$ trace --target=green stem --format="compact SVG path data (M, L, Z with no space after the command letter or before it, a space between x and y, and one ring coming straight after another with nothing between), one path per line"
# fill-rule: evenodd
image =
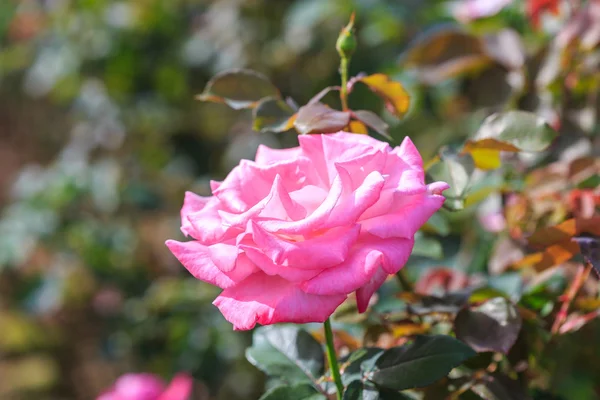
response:
M347 92L348 74L348 69L349 59L346 57L342 57L340 65L341 85L340 96L343 112L348 110L347 98L348 94Z
M341 400L344 388L341 378L340 372L334 345L333 334L329 317L324 323L325 336L326 340L327 353L327 357L329 364L330 370L337 388L337 399Z

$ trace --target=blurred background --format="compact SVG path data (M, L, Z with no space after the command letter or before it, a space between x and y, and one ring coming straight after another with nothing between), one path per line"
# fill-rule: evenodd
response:
M339 84L335 39L353 10L357 12L359 49L350 66L350 74L384 72L403 82L414 98L409 116L400 123L386 114L395 142L410 134L428 160L441 145L466 136L481 119L478 111L514 105L529 76L513 74L546 48L565 14L542 21L548 29L534 32L519 0L470 30L478 34L511 27L535 53L527 58L520 47L474 68L463 56L476 54L469 43L450 37L442 49L427 49L419 60L428 63L427 75L411 73L399 63L408 45L429 28L459 24L453 2L433 0L129 0L0 0L0 399L92 399L124 372L141 371L156 373L168 379L178 371L191 372L197 383L197 399L255 400L263 390L263 376L242 357L251 335L234 331L211 304L217 289L192 279L163 244L169 238L183 240L179 228L179 212L186 189L208 196L210 179L220 179L243 158L252 158L260 142L273 147L294 145L295 132L277 134L252 132L250 114L218 104L206 104L193 100L213 74L229 68L249 67L269 76L282 93L302 105L325 86ZM356 106L382 113L383 103L364 88L357 88L350 101ZM547 98L528 91L536 100L520 97L520 107L553 114ZM590 366L574 356L571 364L561 364L562 374L571 375L566 365ZM573 123L579 135L588 135L596 125L586 131L584 125ZM442 63L455 58L460 62Z

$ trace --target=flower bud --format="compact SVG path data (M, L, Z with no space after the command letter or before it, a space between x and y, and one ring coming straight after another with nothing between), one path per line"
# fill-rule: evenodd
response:
M354 33L354 18L355 16L353 12L350 18L349 22L341 31L336 43L336 49L340 57L348 59L352 56L355 50L357 45L356 40Z

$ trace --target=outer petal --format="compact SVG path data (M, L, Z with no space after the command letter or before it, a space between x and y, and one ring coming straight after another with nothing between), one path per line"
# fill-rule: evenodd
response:
M322 135L323 156L326 162L328 178L329 182L332 182L338 173L338 169L336 168L336 164L342 166L352 173L356 170L359 171L361 164L365 165L362 178L361 176L355 178L361 182L366 174L364 171L381 171L384 165L384 157L380 146L375 147L357 141L354 136L349 137L346 135ZM371 163L375 161L371 167L365 166ZM385 143L379 142L388 147Z
M402 201L396 202L394 210L390 209L388 214L384 214L380 216L360 221L362 226L363 231L383 238L398 237L412 238L418 229L443 205L445 198L440 194L442 190L447 189L448 185L440 183L435 186L429 185L430 188L426 194L422 195L412 196L406 199L407 203L403 203Z
M302 154L302 150L300 147L296 147L287 149L273 149L261 144L258 147L255 159L255 162L259 165L267 165L283 161L296 159L298 157Z
M381 267L387 273L392 274L397 272L408 260L414 244L414 240L402 238L380 239L372 237L369 241L358 242L348 258L339 265L325 270L316 277L301 284L301 288L307 293L325 295L350 293L369 283L376 271Z
M412 141L409 137L405 137L400 146L397 147L392 150L392 153L396 155L413 168L421 170L423 169L423 163L422 158L418 150Z
M235 330L250 330L257 324L267 325L284 322L297 323L324 322L347 297L343 295L322 296L307 294L291 283L279 277L271 276L258 272L234 287L226 289L216 299L213 304L217 306L226 319L233 324Z
M272 234L263 229L256 223L252 221L251 225L252 237L257 246L263 250L264 254L276 264L284 266L306 269L321 269L330 267L340 263L346 258L350 249L357 239L360 231L360 226L356 225L331 229L316 237L298 241L282 239L279 235Z
M220 202L216 197L212 197L203 209L197 212L187 214L187 219L189 223L189 232L192 237L207 245L218 242L228 237L231 229L223 224L219 212L221 207Z
M385 281L389 275L382 269L384 268L379 268L373 275L368 283L356 291L356 298L357 306L359 313L365 312L368 306L370 300L372 296L381 286Z
M238 256L234 268L229 271L223 271L217 267L211 258L211 251L209 246L205 246L196 241L184 242L178 242L173 240L169 240L165 243L171 251L191 274L196 278L224 289L232 286L246 278L257 270L256 266L248 260L245 255Z
M212 197L205 197L199 196L192 192L187 191L185 194L184 203L180 213L181 217L181 231L187 236L193 236L194 230L191 224L188 219L189 215L200 211L208 204Z
M302 282L311 279L317 275L322 271L319 269L302 269L279 265L275 264L272 260L263 253L261 249L251 245L240 245L240 248L244 250L244 252L251 262L252 262L265 273L268 275L277 275L291 282Z

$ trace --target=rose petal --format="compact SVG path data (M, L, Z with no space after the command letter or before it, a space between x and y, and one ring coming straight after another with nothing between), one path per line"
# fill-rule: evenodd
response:
M264 230L255 222L251 220L252 237L257 246L262 249L265 255L278 265L306 269L321 269L330 267L340 263L346 258L350 249L358 237L360 226L356 225L331 229L316 237L298 241L288 240Z
M413 239L398 238L388 239L378 239L373 237L368 240L359 241L346 260L337 266L325 270L314 278L301 284L300 287L307 293L323 295L350 293L369 283L376 271L381 267L389 274L394 274L406 263L411 253L414 243Z
M287 266L277 265L258 248L256 246L246 245L240 245L240 247L251 261L267 275L277 275L291 282L302 282L312 278L321 273L321 269L307 269L295 268Z
M211 199L211 197L205 197L199 196L192 192L187 191L185 194L184 203L180 213L181 217L181 231L187 236L193 236L194 232L194 229L188 219L188 215L201 211L209 202Z
M246 211L239 214L231 213L223 211L219 211L222 223L230 227L237 227L244 228L251 219L259 216L263 218L268 218L285 221L294 221L306 217L306 210L292 199L283 185L281 175L276 175L269 194L263 199Z
M410 138L407 135L403 140L400 146L393 149L392 152L409 165L416 169L423 170L423 163L422 158L418 150Z
M224 290L216 299L213 304L217 306L226 319L233 324L235 330L250 330L258 323L264 325L286 322L297 323L324 322L346 298L346 295L320 296L305 293L295 285L282 278L261 273L256 273L236 286Z
M355 190L351 191L352 181L349 173L342 167L338 167L338 174L334 180L332 187L327 197L315 211L303 220L287 222L270 220L257 222L262 228L270 232L275 232L283 234L301 234L334 227L353 225L362 213L378 200L385 181L382 175L376 171L371 172L365 179L361 186Z
M224 289L232 286L246 278L257 270L256 266L248 260L245 255L240 254L237 258L235 267L229 271L223 271L216 266L211 257L211 251L209 247L201 244L197 241L183 242L168 240L166 244L170 250L175 256L194 277Z
M232 233L230 228L222 223L222 220L219 214L220 208L220 202L217 198L213 197L206 205L203 209L197 212L187 214L187 219L189 223L188 231L193 238L206 245L209 245L231 237ZM234 233L232 237L236 237Z
M218 188L212 193L220 200L227 211L238 213L246 211L264 199L270 192L276 176L280 174L284 186L287 192L300 189L310 175L314 175L314 170L309 159L302 157L294 158L268 165L260 165L252 161L242 160L239 165L234 168Z
M361 221L363 231L377 236L383 238L397 237L412 238L418 229L443 205L445 198L438 194L427 194L414 196L401 196L387 214ZM447 184L431 187L437 191L447 189Z
M368 306L370 300L372 296L381 286L385 281L389 275L382 269L384 268L379 268L373 275L368 283L356 291L356 300L357 304L358 312L361 313L365 312Z
M298 147L287 149L273 149L261 144L258 147L255 159L255 162L260 165L267 165L275 163L282 161L290 160L294 160L302 154L302 149Z

